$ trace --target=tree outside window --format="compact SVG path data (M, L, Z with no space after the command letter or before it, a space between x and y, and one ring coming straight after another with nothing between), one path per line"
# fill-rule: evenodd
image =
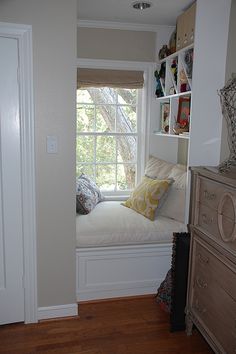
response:
M135 186L137 166L138 123L137 115L138 99L138 89L131 89L102 87L100 88L77 89L77 142L76 146L77 168L77 176L79 176L82 172L91 176L102 190L114 192L132 190Z

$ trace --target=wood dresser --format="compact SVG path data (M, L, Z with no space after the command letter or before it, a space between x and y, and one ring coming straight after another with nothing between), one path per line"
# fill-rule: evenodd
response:
M216 168L192 168L191 206L190 221L191 241L189 271L187 303L186 310L186 322L187 334L191 335L193 323L197 327L216 353L224 353L231 354L236 353L236 168L226 174L219 173Z

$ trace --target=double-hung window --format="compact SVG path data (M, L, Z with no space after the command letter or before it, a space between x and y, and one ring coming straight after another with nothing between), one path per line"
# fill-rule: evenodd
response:
M105 86L101 84L96 87L88 85L77 89L77 138L76 151L77 163L76 167L77 176L84 173L92 177L96 183L105 194L109 195L126 194L134 188L136 183L139 167L139 158L141 146L140 134L141 126L141 110L142 88L113 87Z

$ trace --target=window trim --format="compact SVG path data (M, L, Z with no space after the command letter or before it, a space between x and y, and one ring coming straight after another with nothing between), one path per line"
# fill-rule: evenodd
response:
M100 69L127 70L138 70L143 71L144 75L144 86L141 94L141 90L139 90L139 95L142 95L142 99L138 99L137 113L138 115L141 109L141 119L137 121L140 125L137 130L140 134L133 133L129 133L136 135L139 140L137 146L137 154L140 158L137 168L137 172L136 183L139 183L144 173L145 164L149 155L150 130L151 112L151 107L152 99L154 99L155 86L154 73L156 64L151 62L119 61L111 60L91 59L77 58L77 67L83 68ZM115 196L126 196L130 194L130 191L122 191L112 192L106 191L105 195L110 197L113 195L115 200ZM118 133L114 133L115 135L120 134ZM108 135L112 135L109 132ZM103 132L99 133L99 135Z

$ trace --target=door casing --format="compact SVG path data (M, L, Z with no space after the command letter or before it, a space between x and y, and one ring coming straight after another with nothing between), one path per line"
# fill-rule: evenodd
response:
M0 22L0 36L17 39L19 48L19 72L20 104L20 123L21 145L21 159L22 183L23 233L23 252L24 274L24 323L33 323L37 322L37 268L36 235L36 218L35 177L35 162L34 119L33 94L33 75L32 52L32 26Z

